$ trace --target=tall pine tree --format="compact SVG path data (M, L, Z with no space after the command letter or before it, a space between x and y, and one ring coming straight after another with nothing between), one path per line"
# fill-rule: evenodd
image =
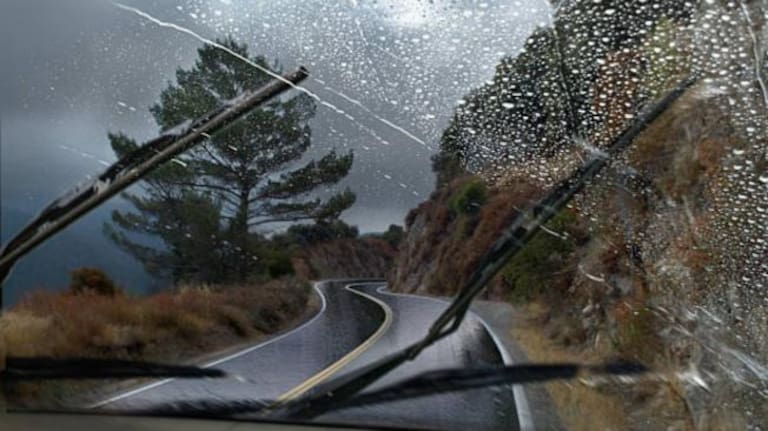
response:
M136 207L134 212L113 212L112 223L104 227L110 238L142 262L147 270L156 275L170 273L175 280L190 279L201 281L241 281L259 270L264 270L261 258L267 245L264 237L256 232L257 227L279 222L315 221L324 222L335 219L354 203L355 195L347 189L324 201L310 196L318 189L338 182L347 175L354 159L351 153L340 155L334 150L317 160L302 163L303 156L310 147L311 133L309 122L315 113L315 103L307 94L301 93L289 97L281 97L248 114L242 119L161 168L144 181L142 191L123 195ZM149 108L162 132L205 114L245 91L259 88L273 78L216 47L206 46L198 50L199 58L190 70L177 69L175 84L170 84L161 94L159 103ZM122 133L108 135L112 148L119 158L137 147L138 143ZM263 57L249 57L247 47L229 38L218 42L262 66L280 73L278 64L269 65ZM130 232L160 237L163 247L150 247Z

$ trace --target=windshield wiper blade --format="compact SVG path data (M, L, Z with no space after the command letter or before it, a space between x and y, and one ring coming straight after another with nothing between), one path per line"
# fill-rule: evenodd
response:
M0 373L0 381L11 381L53 379L127 378L145 377L206 378L214 378L225 377L226 373L218 369L181 365L172 365L150 362L112 359L78 358L14 357L7 357L5 361L5 368Z
M602 153L593 153L591 159L555 187L542 199L530 208L519 213L481 260L476 270L454 298L446 310L438 317L422 340L403 349L361 368L320 385L300 398L277 404L266 414L270 417L308 419L334 409L345 403L368 386L406 361L414 359L424 349L454 332L462 323L472 301L513 256L517 254L534 236L546 222L565 207L567 203L615 157L625 150L640 133L664 112L699 79L694 74L680 83L660 100L636 116Z
M333 411L408 399L425 397L440 394L502 385L536 383L582 377L632 376L646 372L647 368L634 363L618 362L598 365L588 365L573 363L529 364L501 367L490 367L470 369L464 368L453 368L428 371L400 381L377 390L360 394L334 406ZM133 414L152 416L205 417L249 417L263 411L267 411L272 403L262 400L246 400L199 399L195 400L170 402L131 412Z
M593 366L573 363L555 364L527 364L503 367L469 368L456 368L433 370L408 378L374 391L362 393L335 406L336 410L429 396L438 394L504 385L538 383L556 380L567 380L579 377L600 376L631 376L648 372L647 368L637 363L619 362Z
M195 120L183 123L171 129L128 154L109 167L98 177L78 187L50 204L17 235L6 244L0 252L0 310L2 307L2 283L16 262L40 244L110 198L141 179L164 163L205 140L215 133L228 126L253 109L264 104L274 97L294 87L308 76L308 71L302 67L268 83L259 89L247 92L225 103L218 108Z

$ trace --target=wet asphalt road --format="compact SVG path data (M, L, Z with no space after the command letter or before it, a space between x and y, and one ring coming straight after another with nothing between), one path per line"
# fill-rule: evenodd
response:
M510 387L480 389L407 400L331 413L320 417L319 421L361 423L447 430L517 430L519 426L513 393ZM503 364L502 355L488 331L476 315L470 313L457 332L427 349L412 362L404 364L372 386L372 389L437 368L493 366ZM447 306L446 302L430 298L395 294L386 291L383 283L351 287L370 294L385 302L393 311L393 321L388 331L374 345L348 366L349 370L362 366L395 350L416 342L425 335L429 326Z
M337 375L343 374L414 342L425 334L428 327L447 304L434 299L388 293L381 282L351 285L347 282L322 282L315 286L324 301L320 312L300 327L258 345L208 364L239 377L220 380L165 380L152 383L117 395L101 403L100 407L111 409L142 408L173 401L212 398L231 400L272 400L305 382L341 359L344 364ZM520 428L513 391L510 387L474 390L333 412L317 418L319 422L344 422L412 428L463 430L515 430ZM486 328L476 315L471 314L457 332L426 350L416 360L402 365L372 387L384 385L434 368L503 365L502 354ZM373 336L375 340L364 350L357 347ZM356 349L363 352L351 358L349 352ZM380 327L385 320L389 323L386 329ZM392 312L387 320L387 307Z

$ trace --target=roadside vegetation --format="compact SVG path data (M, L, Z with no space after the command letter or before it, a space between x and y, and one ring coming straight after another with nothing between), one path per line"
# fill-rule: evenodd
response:
M98 270L88 268L74 271L69 289L62 292L39 291L31 293L0 317L7 353L11 356L50 356L54 357L95 356L152 359L180 359L183 351L203 351L223 342L261 336L275 332L304 313L310 298L310 284L294 277L274 280L255 286L182 285L172 290L142 297L127 295ZM79 275L87 271L91 279L84 282ZM167 357L172 352L177 358Z
M58 292L44 291L32 292L0 316L0 340L8 356L69 358L76 357L132 359L173 363L184 362L231 346L259 340L296 324L315 312L319 303L308 282L294 277L288 277L250 285L220 285L186 284L167 291L143 297L128 295L99 270L90 267L72 271L71 284L67 290ZM14 403L67 402L60 398L71 384L57 382L5 385L7 400Z

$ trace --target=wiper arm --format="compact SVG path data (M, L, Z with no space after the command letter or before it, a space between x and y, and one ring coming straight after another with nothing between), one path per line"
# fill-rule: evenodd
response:
M428 371L400 381L375 391L363 393L336 404L333 410L339 410L452 392L495 386L514 384L533 383L593 376L632 376L648 371L645 367L630 363L611 363L600 365L587 365L571 363L561 364L531 364L501 367L491 367L474 369L456 368ZM204 417L221 417L250 416L269 409L271 403L261 400L241 400L229 401L218 399L199 399L197 400L172 402L137 411L130 411L131 414L155 416Z
M51 203L0 251L0 309L2 309L2 284L13 266L18 260L46 240L99 205L139 180L174 157L198 144L229 125L253 109L264 104L272 98L293 87L308 76L307 69L300 68L278 79L274 79L259 89L242 94L196 120L183 123L148 142L122 158L105 170L101 175Z
M170 365L151 362L107 359L73 358L64 359L33 357L7 357L5 361L5 369L0 372L0 381L12 381L53 379L125 378L148 377L211 378L225 377L226 373L218 369L179 365Z
M460 326L472 301L505 264L525 246L548 220L565 207L567 203L615 157L625 150L640 133L664 112L697 81L697 76L692 76L679 84L663 98L635 118L625 130L609 145L604 154L593 154L591 159L553 189L535 205L520 213L481 260L478 267L444 312L438 317L422 340L401 350L350 373L320 385L303 397L274 406L274 410L268 413L269 417L288 418L294 417L306 419L314 417L345 404L358 393L401 364L416 357L424 349L452 333Z

